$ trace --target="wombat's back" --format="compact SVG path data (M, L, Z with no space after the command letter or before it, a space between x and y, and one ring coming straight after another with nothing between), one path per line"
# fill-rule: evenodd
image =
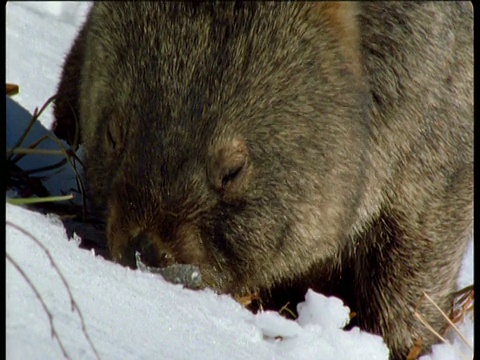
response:
M405 210L411 211L415 209L412 203L418 199L413 185L427 189L434 184L428 182L432 177L425 174L430 172L436 180L438 176L451 176L445 169L454 169L473 162L473 10L470 2L386 2L361 3L360 25L364 76L370 85L372 124L372 140L376 145L371 149L375 176L371 183L379 193L382 189L372 183L383 184L386 195L407 201Z

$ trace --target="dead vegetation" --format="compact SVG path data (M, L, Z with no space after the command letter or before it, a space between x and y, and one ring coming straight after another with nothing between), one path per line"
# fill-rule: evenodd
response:
M7 170L6 175L7 191L10 190L19 195L14 198L6 198L7 203L27 206L32 209L44 213L54 213L62 220L70 237L75 233L82 238L81 247L89 249L93 248L102 256L109 259L102 222L89 214L83 181L81 174L83 163L74 150L78 148L78 132L75 136L75 140L72 146L68 147L51 132L29 144L25 144L28 135L46 108L55 101L55 96L51 96L40 109L36 108L33 113L30 121L14 146L6 149ZM70 166L76 176L76 189L72 189L71 193L53 197L44 186L45 181L56 176L63 166ZM42 155L46 156L57 155L62 156L61 160L47 166L41 165L37 168L25 170L19 164L20 160L29 155ZM55 150L38 149L38 146L47 139L51 140L59 147ZM18 93L18 85L7 84L6 89L7 96ZM81 205L72 201L75 194L81 197ZM44 174L48 171L48 176Z
M431 302L447 321L447 325L442 334L439 334L424 318L419 312L415 312L415 315L420 322L425 326L443 343L448 343L448 340L444 337L449 329L453 329L458 336L471 351L471 355L460 353L459 355L461 359L473 359L473 346L463 335L456 325L462 321L466 316L471 315L473 319L474 303L474 293L473 284L458 291L453 294L455 297L453 307L449 315L445 314L442 310L427 293L424 293L424 297L427 301ZM407 360L415 360L420 356L422 349L422 339L418 338L407 357Z

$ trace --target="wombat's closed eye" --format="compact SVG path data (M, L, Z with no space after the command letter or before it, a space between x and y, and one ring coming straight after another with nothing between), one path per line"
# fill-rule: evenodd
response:
M247 147L244 139L236 138L224 142L222 145L218 145L211 148L211 159L207 171L208 177L212 185L222 196L225 201L234 201L237 197L241 195L248 183L249 177L251 170L251 164Z

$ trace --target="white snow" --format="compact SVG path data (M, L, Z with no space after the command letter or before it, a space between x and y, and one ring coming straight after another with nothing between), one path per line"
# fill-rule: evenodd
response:
M54 215L47 216L6 203L6 359L63 359L58 341L53 337L49 319L35 293L14 265L18 265L36 288L51 314L56 333L71 359L96 359L95 354L84 332L78 311L73 310L69 293L59 274L61 273L83 317L86 331L101 359L346 359L388 359L388 351L381 337L363 332L356 328L346 332L340 329L348 321L349 311L340 300L309 291L305 302L299 305L299 317L296 321L288 320L273 312L265 312L254 315L226 295L218 295L209 290L193 291L166 282L158 275L131 270L105 260L91 252L80 249L78 239L68 239L61 221ZM90 4L83 2L8 2L6 6L6 81L20 85L20 93L7 102L7 146L13 146L35 107L40 107L55 91L63 60ZM473 353L451 330L447 336L451 344L434 345L432 354L422 360L467 359ZM74 175L67 165L46 187L54 193L69 192L73 185ZM462 287L473 283L473 237L457 284ZM459 326L469 343L473 345L473 319L468 318ZM47 157L35 158L29 154L20 164L23 168L38 167ZM45 126L50 126L52 119L50 108L40 119ZM47 131L37 124L32 139ZM32 234L40 244L14 227L10 223ZM57 148L54 142L44 144L45 148ZM47 250L55 265L48 259ZM51 163L60 159L53 156ZM27 109L22 110L17 102Z
M86 2L32 2L7 2L6 7L6 81L20 85L20 93L14 97L31 113L37 107L41 107L48 98L55 94L60 72L64 57L69 49L79 27L85 18L88 9L90 5ZM65 18L53 16L60 9L71 9L74 14ZM47 109L46 116L42 118L46 127L50 127L51 121L51 110Z
M56 331L72 359L96 358L82 331L78 312L72 311L68 293L58 274L59 269L66 280L76 304L82 312L87 332L102 359L303 359L310 359L321 354L323 359L360 359L366 353L370 359L387 359L388 351L380 337L354 330L347 332L339 329L339 325L346 322L348 313L338 300L310 292L300 316L301 322L290 321L273 312L265 312L255 316L227 295L217 295L209 290L195 291L165 282L160 276L131 270L110 262L92 253L78 248L78 241L68 241L61 221L54 216L45 216L7 203L6 208L7 254L18 264L38 289L45 303L53 314L53 321ZM51 335L49 321L34 293L16 269L7 260L7 294L6 298L7 318L7 359L62 358L61 350ZM45 251L29 237L8 224L16 224L36 237L51 255L56 265L52 265ZM321 312L330 312L322 315L310 315Z

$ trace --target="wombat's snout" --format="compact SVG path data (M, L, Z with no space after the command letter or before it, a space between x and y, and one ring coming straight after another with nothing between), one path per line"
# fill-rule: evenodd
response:
M171 265L175 263L175 259L171 251L167 247L163 246L160 247L155 245L152 236L143 233L131 239L129 246L124 249L120 262L132 268L137 268L135 253L139 252L141 260L146 266L159 268L163 268Z

